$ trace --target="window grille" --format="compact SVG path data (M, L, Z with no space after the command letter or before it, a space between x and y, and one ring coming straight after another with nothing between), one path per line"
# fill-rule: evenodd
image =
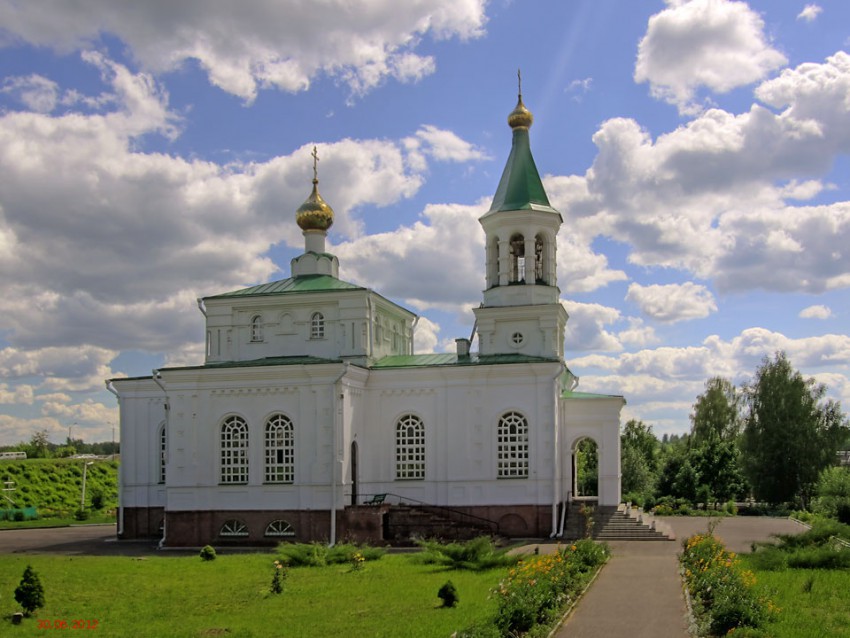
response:
M528 423L524 416L517 412L508 412L500 418L498 426L498 447L497 458L498 466L497 477L502 478L528 478Z
M248 429L246 421L238 416L232 416L226 419L221 429L221 483L228 484L248 483Z
M291 537L295 536L295 532L290 523L284 520L274 520L267 527L264 535L268 537Z
M406 415L397 422L396 431L396 479L403 480L423 480L425 476L425 441L424 426L420 418L414 415Z
M311 339L323 339L325 335L325 323L324 316L319 312L315 312L311 318Z
M225 522L222 526L219 533L219 537L244 537L250 535L246 526L242 521L234 519Z
M266 424L265 435L265 455L266 459L264 479L266 483L294 483L294 429L291 420L283 414L276 414L269 418Z
M262 342L264 339L262 317L257 315L252 318L251 323L251 342Z

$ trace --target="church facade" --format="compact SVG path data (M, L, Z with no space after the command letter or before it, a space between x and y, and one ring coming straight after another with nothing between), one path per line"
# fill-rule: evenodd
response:
M119 536L123 538L157 537L165 547L229 543L260 544L286 540L335 542L344 538L377 542L389 540L387 518L398 505L419 505L481 522L504 536L537 537L561 535L566 505L575 495L575 450L579 440L592 439L598 446L598 506L615 507L620 501L619 423L623 397L581 393L564 359L566 312L558 297L556 237L563 218L550 204L530 151L529 132L533 119L520 98L508 121L513 133L512 148L490 209L480 220L486 239L483 301L474 311L478 350L472 353L470 339L458 339L456 353L414 354L412 345L417 315L370 289L339 279L339 260L324 247L334 210L320 196L314 162L313 192L295 214L305 239L304 253L292 260L290 278L198 299L206 322L206 354L203 366L161 368L148 377L113 379L106 383L119 398L121 438Z

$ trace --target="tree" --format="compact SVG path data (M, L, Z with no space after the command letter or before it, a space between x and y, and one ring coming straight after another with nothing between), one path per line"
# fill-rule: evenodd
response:
M22 579L19 585L15 590L14 595L15 599L22 607L26 616L30 616L33 611L44 606L45 600L43 587L37 574L31 566L28 564L24 571Z
M734 385L723 377L713 377L705 383L705 392L697 397L691 416L692 427L689 442L688 458L696 473L700 498L707 506L711 501L715 504L734 498L745 492L745 479L742 473L737 441L741 424L741 397Z
M27 447L28 458L49 458L50 444L47 429L42 429L33 434Z
M656 481L658 441L652 433L652 428L641 421L631 419L624 427L621 437L621 458L622 488L623 494L642 502L648 497L652 495Z
M752 486L756 499L775 504L792 501L799 498L805 508L821 472L833 463L837 449L847 435L848 425L839 403L830 400L823 401L827 386L805 378L791 366L784 352L778 352L772 360L765 358L756 372L754 380L744 388L748 410L742 443L744 454L744 470Z
M721 377L713 377L705 383L705 392L698 396L690 418L692 423L691 440L697 445L712 439L727 441L732 440L739 434L741 425L741 400L740 395L732 383Z

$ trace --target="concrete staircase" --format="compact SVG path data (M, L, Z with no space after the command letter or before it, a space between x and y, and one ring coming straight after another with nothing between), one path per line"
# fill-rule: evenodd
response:
M600 515L594 526L594 539L606 541L617 540L642 541L662 541L675 540L675 535L666 523L659 521L649 514L643 513L639 508L632 508L621 504L615 511Z
M585 518L581 512L582 505L593 507L593 516L594 522L592 535L594 539L604 541L622 540L643 541L675 540L675 535L669 525L638 509L623 503L617 507L598 507L594 501L571 501L568 511L565 532L565 538L582 538L585 533Z

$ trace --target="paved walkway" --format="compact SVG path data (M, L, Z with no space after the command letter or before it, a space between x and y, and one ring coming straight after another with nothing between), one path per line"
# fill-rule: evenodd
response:
M681 540L695 533L707 531L708 519L697 517L672 517L663 519L670 524L677 536L678 541L611 541L612 557L568 619L556 634L556 638L684 638L688 636L685 604L681 582L678 572L677 554L680 550ZM753 541L769 539L775 533L799 533L803 528L787 519L756 517L723 518L714 532L730 549L738 553L748 552Z

